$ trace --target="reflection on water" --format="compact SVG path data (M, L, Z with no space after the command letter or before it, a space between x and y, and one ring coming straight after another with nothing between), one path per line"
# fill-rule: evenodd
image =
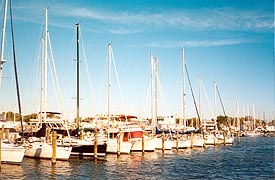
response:
M23 166L18 165L2 164L1 165L1 180L3 176L4 177L6 177L2 179L24 179L25 177L25 173L23 168L21 167Z
M130 155L107 155L104 160L82 159L69 159L69 161L59 161L53 166L50 160L42 160L25 158L20 166L16 165L12 165L2 164L1 179L32 179L37 176L40 179L129 179L274 179L274 138L243 138L240 145L236 144L232 146L222 146L193 149L182 149L162 152L161 150L151 153L133 153Z

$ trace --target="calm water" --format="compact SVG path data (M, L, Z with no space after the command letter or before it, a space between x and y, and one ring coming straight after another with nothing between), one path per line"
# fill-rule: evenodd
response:
M122 155L118 157L115 155L107 155L105 159L96 162L90 159L81 160L77 159L71 159L66 162L62 162L58 161L56 165L52 166L51 161L43 160L37 160L25 158L20 166L16 165L12 165L2 164L1 179L212 179L258 179L262 180L267 179L275 179L274 172L274 155L275 143L274 138L258 137L260 138L241 138L241 145L236 144L232 146L207 147L203 149L194 149L166 151L163 155L162 150L152 153L147 153L143 156L139 153L128 155Z

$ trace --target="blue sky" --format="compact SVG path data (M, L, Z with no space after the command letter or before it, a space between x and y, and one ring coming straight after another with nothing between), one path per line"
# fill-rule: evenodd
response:
M58 75L59 83L66 116L70 118L74 117L76 110L75 89L76 47L75 43L76 33L75 23L80 22L81 30L81 50L80 115L84 117L107 113L107 44L111 42L119 81L119 86L115 76L115 70L112 66L111 101L111 113L122 113L140 115L150 113L150 100L148 96L150 75L150 52L159 60L158 70L163 98L159 94L159 115L182 115L181 47L185 49L185 58L195 95L198 102L198 76L202 79L206 93L201 92L201 102L203 117L210 118L213 107L214 86L213 81L217 83L227 115L236 115L236 101L239 102L240 115L251 114L253 103L255 107L255 114L262 119L264 113L267 119L274 116L274 2L270 0L261 1L255 0L230 0L226 1L206 0L187 1L183 0L175 1L156 0L108 1L63 0L59 1L49 0L38 1L24 0L13 1L13 10L17 57L23 114L36 113L39 109L39 83L40 77L38 68L40 39L44 31L45 17L45 12L44 8L48 7L49 30L52 49ZM12 78L3 78L1 88L1 112L5 110L17 110L11 50L10 22L8 17L7 23L6 48L4 57L7 61L3 68L3 76ZM49 76L48 99L48 111L60 111L51 83ZM189 86L186 80L186 91L187 117L196 117L195 110ZM217 114L222 114L221 106L217 98ZM207 97L212 108L208 108ZM3 12L3 3L2 1L1 20Z

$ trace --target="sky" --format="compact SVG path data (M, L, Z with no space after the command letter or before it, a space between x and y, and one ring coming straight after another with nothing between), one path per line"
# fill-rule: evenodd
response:
M150 53L158 59L158 76L159 80L158 97L158 115L183 117L183 84L186 91L185 101L186 105L186 118L196 117L196 107L192 95L191 86L193 91L197 107L201 112L201 118L213 118L214 106L218 115L224 115L222 105L227 116L237 116L254 115L259 118L269 120L274 118L275 97L274 82L274 0L268 0L197 0L193 1L181 0L133 0L129 1L117 0L108 1L100 0L87 1L83 0L44 0L40 1L28 0L18 0L12 2L12 10L19 81L22 109L23 115L39 112L40 98L40 87L41 38L45 30L45 8L48 8L48 27L52 54L48 47L49 60L47 106L48 111L64 111L65 116L70 119L76 117L76 23L80 23L80 117L86 117L107 113L108 44L111 43L113 57L110 71L111 75L110 114L127 114L151 117L150 80ZM15 86L12 50L10 15L8 10L4 57L8 61L3 66L3 74L1 86L0 111L18 111ZM58 101L58 92L53 84L53 68L49 65L53 59L55 64L62 103ZM184 60L187 67L191 85L189 85L186 70L184 84L182 80L182 48L184 48ZM214 81L216 82L221 98L220 102L217 93L215 102ZM4 0L1 4L1 21L3 17ZM199 86L199 77L201 81Z

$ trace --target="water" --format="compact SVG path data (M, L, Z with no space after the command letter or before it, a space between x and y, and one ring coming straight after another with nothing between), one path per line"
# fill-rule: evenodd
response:
M129 155L122 155L118 157L115 155L107 155L105 159L96 161L89 159L80 160L78 159L71 159L65 162L57 161L56 165L52 166L51 161L47 160L37 160L25 158L20 166L16 165L12 165L2 164L1 179L105 179L181 179L256 179L262 180L267 179L275 179L274 172L274 155L275 143L274 138L268 138L261 137L257 138L241 138L241 144L239 145L236 143L232 146L207 147L203 149L194 149L166 151L164 154L160 151L149 153L145 153L143 157L141 153L136 153Z

